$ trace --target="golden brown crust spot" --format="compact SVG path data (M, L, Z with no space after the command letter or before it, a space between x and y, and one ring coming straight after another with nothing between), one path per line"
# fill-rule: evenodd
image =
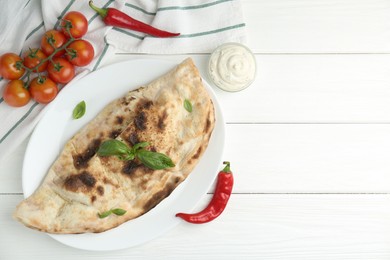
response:
M140 142L140 141L137 134L133 132L134 133L131 133L127 139L129 143L131 143L132 145L136 145L135 144Z
M137 160L129 160L131 161L126 161L123 166L122 169L121 173L122 173L126 176L132 178L130 179L137 178L140 176L145 176L145 174L148 174L153 172L154 170L149 168L145 166Z
M103 179L103 183L106 184L110 185L116 188L119 188L119 185L116 184L112 181L105 177Z
M73 162L76 169L85 168L88 166L88 162L96 153L101 143L101 139L95 139L91 141L86 150L82 153L81 154L73 155Z
M64 182L64 186L67 190L75 192L79 190L90 190L96 184L96 180L91 174L86 171L81 172L83 173L71 175L66 178Z
M181 180L181 178L180 177L176 177L174 181L175 184L178 184Z
M202 152L203 148L201 145L196 152L192 157L191 159L198 159Z
M165 122L168 116L167 112L165 109L162 114L163 115L160 115L158 119L157 128L161 130L164 130L166 126L166 123Z
M121 130L114 130L110 133L109 137L113 139L114 139L121 134Z
M131 160L126 162L122 168L122 173L129 177L133 177L132 176L136 170L140 167L141 167L141 164L137 163L133 160Z
M206 121L205 128L204 129L204 133L205 133L209 132L211 124L211 122L209 118L209 116Z
M136 115L134 119L134 123L136 127L140 130L146 130L147 119L147 115L146 111L150 109L153 105L153 101L145 99L140 99L137 104L135 110Z
M97 191L100 196L103 196L104 194L104 188L103 187L99 185L97 188Z
M123 123L124 119L124 117L122 116L117 116L116 119L116 124L122 125L121 124Z
M143 207L144 211L146 212L152 209L153 208L165 198L169 196L171 193L176 187L176 185L174 184L167 184L164 189L156 193L147 201Z
M139 130L146 130L146 125L147 119L144 111L139 112L137 115L136 115L134 119L134 123Z

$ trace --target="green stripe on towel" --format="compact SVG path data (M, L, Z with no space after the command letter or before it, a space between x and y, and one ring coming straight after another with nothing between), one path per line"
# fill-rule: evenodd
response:
M30 108L24 116L18 120L16 124L0 139L0 145L12 132L12 131L16 129L28 116L39 103L35 102Z
M189 10L206 8L212 6L223 3L228 2L235 1L233 0L220 0L212 2L198 5L186 6L173 6L161 7L157 9L157 13L159 11L178 10ZM156 15L156 12L149 12L146 10L132 4L126 3L125 6L129 7L142 12L143 13L149 15Z
M125 6L130 7L136 10L140 11L145 14L150 15L156 15L156 12L149 12L137 6L127 3L125 3Z
M44 26L44 22L42 21L39 25L30 32L26 37L25 41L26 41L37 31Z
M204 8L215 5L227 2L234 1L232 0L220 0L213 2L204 4L191 6L178 6L162 7L157 9L157 11L178 10L186 10L199 9Z
M113 27L113 31L114 30L124 34L128 35L134 38L136 38L140 40L143 40L144 38L144 36L140 36L136 34L130 32L130 31L116 27Z
M26 7L30 2L32 0L28 0L24 7L22 8L26 8Z
M57 20L56 24L54 26L55 29L58 29L58 27L60 23L60 22L65 14L70 8L75 1L76 0L70 0L68 4L65 8L61 13Z
M100 56L97 61L93 69L91 70L94 71L98 68L98 65L99 67L101 61L105 55L108 49L109 45L105 40L105 45L101 55Z
M213 30L195 33L189 34L182 34L178 36L174 37L175 38L192 38L202 36L219 33L220 32L231 30L243 27L247 26L246 25L245 23L240 23L242 24L238 24L226 27ZM150 36L140 36L125 30L118 28L115 27L112 29L121 33L125 34L137 39L142 40L146 37L150 38L163 39L173 39L171 38L161 38Z
M209 31L202 32L190 34L182 34L174 38L190 38L202 36L207 35L214 34L225 31L230 30L236 29L238 28L245 27L245 23L240 23L242 24L239 24L222 28L217 29Z

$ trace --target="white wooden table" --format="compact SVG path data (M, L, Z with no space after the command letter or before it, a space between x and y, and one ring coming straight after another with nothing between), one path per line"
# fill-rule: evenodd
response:
M236 180L233 194L225 212L216 221L203 225L192 225L184 223L162 236L145 244L117 252L93 252L78 250L62 245L45 234L27 229L10 218L15 206L22 199L21 176L22 162L27 140L12 154L0 163L0 259L224 259L390 259L390 6L390 0L242 0L249 39L248 45L256 55L259 70L256 80L248 90L232 94L215 89L227 122L227 136L224 157L232 162ZM137 58L137 55L118 53L112 62ZM206 62L210 54L191 55L199 65ZM188 54L162 57L180 62ZM212 196L211 191L197 207L202 208Z

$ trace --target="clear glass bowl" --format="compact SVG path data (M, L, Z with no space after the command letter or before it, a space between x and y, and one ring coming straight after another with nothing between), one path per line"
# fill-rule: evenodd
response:
M214 50L209 58L208 69L209 79L219 88L225 91L236 92L245 89L252 84L256 76L257 68L255 56L249 48L242 44L233 42L229 42L221 45Z

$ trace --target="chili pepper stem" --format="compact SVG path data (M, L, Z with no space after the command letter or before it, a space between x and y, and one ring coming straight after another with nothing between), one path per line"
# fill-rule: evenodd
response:
M222 163L226 165L222 171L223 172L227 173L231 173L230 166L230 162L226 161L225 161Z
M93 5L93 1L91 1L93 0L89 1L89 6L94 10L103 18L105 18L106 17L108 12L107 9L96 7L98 6Z

